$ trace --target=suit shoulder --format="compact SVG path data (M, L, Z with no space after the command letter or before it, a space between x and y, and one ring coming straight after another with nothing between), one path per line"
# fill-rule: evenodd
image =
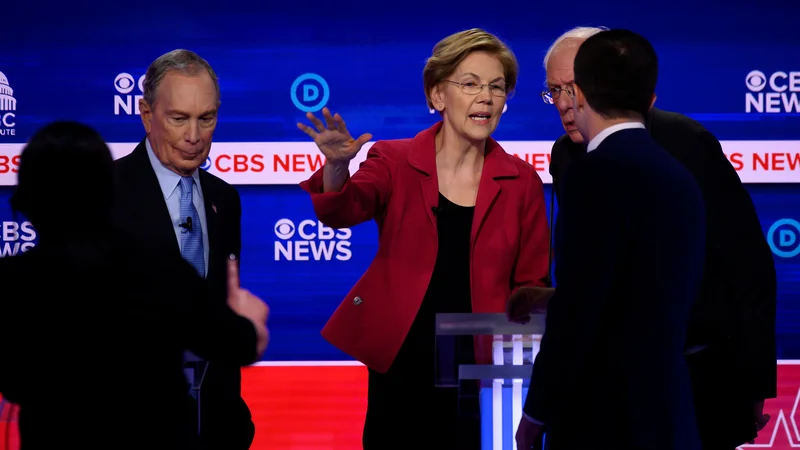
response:
M695 120L681 114L659 110L654 112L651 125L651 135L664 149L688 168L697 171L705 171L705 167L710 164L720 167L730 164L721 149L721 144L715 135Z
M689 135L711 134L701 123L685 115L675 112L659 110L654 110L651 125L651 131L653 134L666 135L673 135L675 134L682 135L691 134Z
M557 178L563 175L572 160L579 155L584 154L585 144L573 142L569 135L564 134L555 141L552 146L549 164L549 170L550 174Z
M512 178L512 180L518 180L516 184L522 189L537 191L543 190L543 182L540 175L534 166L519 157L509 153L503 148L499 146L504 163L514 168L518 173L518 178Z
M203 175L204 181L209 187L215 191L224 194L222 195L234 196L238 197L238 190L232 185L215 175L209 172L202 169L198 169L203 171Z
M554 143L552 147L552 152L555 153L561 151L566 151L572 148L577 148L580 144L575 144L569 136L568 134L564 134L557 139Z
M678 187L683 187L687 188L694 193L697 187L694 177L688 168L682 162L671 155L667 149L652 138L649 143L654 152L641 153L644 155L650 155L652 163L651 169L645 173L662 173Z
M130 169L133 163L134 157L133 151L132 152L122 157L118 158L114 161L114 167L117 172L124 172Z
M145 152L147 151L143 140L131 152L124 156L116 159L114 162L114 169L118 177L123 178L123 179L129 176L138 177L145 160L148 166L150 164Z
M503 156L506 161L510 164L514 166L519 172L521 177L526 178L532 178L537 179L541 181L539 174L533 165L527 162L519 157L509 153L503 148Z
M401 160L407 159L411 148L413 139L407 138L402 139L384 140L376 141L368 151L368 155L375 155L396 163Z
M411 148L411 144L414 139L407 138L403 139L390 139L378 141L375 142L370 149L371 152L379 153L388 158L403 158L408 156L408 153Z

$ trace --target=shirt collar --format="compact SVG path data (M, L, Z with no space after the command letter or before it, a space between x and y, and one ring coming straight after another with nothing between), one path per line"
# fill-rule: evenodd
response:
M607 137L616 132L626 129L634 129L638 128L645 129L645 125L640 122L624 122L622 123L616 124L604 129L590 141L587 147L587 153L596 149Z
M173 194L178 187L182 177L165 166L157 158L148 139L145 139L148 157L159 182L164 198L167 199ZM200 183L199 170L196 169L192 175L195 183L199 189Z

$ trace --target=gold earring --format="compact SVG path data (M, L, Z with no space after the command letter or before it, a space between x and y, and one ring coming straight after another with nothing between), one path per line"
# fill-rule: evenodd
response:
M439 105L439 109L442 110L444 109L444 106L441 102Z

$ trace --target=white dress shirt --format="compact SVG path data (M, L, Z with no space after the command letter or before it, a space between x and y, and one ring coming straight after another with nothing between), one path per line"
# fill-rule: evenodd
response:
M162 193L169 211L174 230L179 247L182 252L181 241L181 229L179 224L183 223L185 218L180 217L180 184L181 176L166 167L159 161L154 152L148 139L145 139L148 155L151 164L159 182ZM194 180L192 196L192 201L197 211L202 227L202 232L205 268L205 276L208 272L209 244L207 222L203 196L200 184L199 168L191 175Z
M617 124L608 127L603 130L590 141L587 147L587 153L594 150L609 136L618 131L629 129L645 129L645 125L640 122L625 122Z

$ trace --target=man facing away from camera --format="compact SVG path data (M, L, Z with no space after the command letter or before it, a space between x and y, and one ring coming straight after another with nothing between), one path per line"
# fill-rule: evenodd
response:
M187 348L206 359L234 366L244 366L258 359L268 344L267 307L262 301L239 286L237 260L227 261L227 296L222 302L210 296L203 280L183 258L151 242L140 241L112 224L111 211L114 194L112 155L100 135L87 126L72 122L55 122L37 132L23 150L20 159L19 182L11 202L13 210L24 215L36 227L39 244L26 253L0 260L0 282L5 286L0 309L0 394L20 406L19 425L23 450L49 450L70 443L85 449L194 449L195 438L187 425L186 402L187 383L183 373L183 352Z
M575 162L562 182L562 199L555 235L556 291L548 306L545 332L534 365L531 382L517 434L518 449L529 449L546 428L546 444L552 450L619 449L698 450L700 443L695 420L689 372L683 353L691 308L699 292L703 271L705 223L701 194L690 173L652 140L643 123L653 102L658 73L658 59L648 40L628 30L609 30L588 38L580 47L575 58L575 80L562 93L572 102L575 128L588 143L586 156Z
M695 304L687 338L686 351L691 373L699 429L705 450L731 450L754 439L770 418L763 413L764 400L776 397L777 377L775 327L777 283L773 257L765 238L753 202L715 137L699 123L683 115L651 107L645 118L645 126L653 139L692 174L702 193L706 212L706 267L701 293ZM563 90L574 85L574 59L580 45L588 38L604 30L598 27L577 27L566 32L556 39L547 52L544 61L547 77L547 89L541 94L546 103L555 105L566 133L553 144L550 169L559 206L564 205L563 180L571 165L587 154L587 142L575 126L573 102ZM628 184L622 191L637 189L636 185ZM624 171L616 171L614 176L625 177Z

